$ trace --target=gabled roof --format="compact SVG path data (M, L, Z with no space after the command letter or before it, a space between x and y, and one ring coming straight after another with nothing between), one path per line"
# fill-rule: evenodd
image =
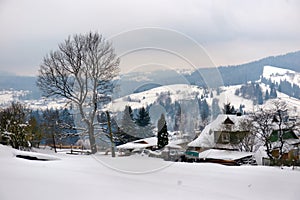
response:
M234 125L234 123L227 115L227 117L223 123L224 124L229 125L227 124Z
M224 123L225 121L229 122L229 120L233 123L231 129L231 131L241 131L240 128L240 122L248 118L248 116L244 115L243 116L231 115L220 114L216 119L206 126L199 136L194 140L187 145L190 147L198 147L211 148L215 147L216 143L215 144L214 132L217 131L222 131L224 128Z

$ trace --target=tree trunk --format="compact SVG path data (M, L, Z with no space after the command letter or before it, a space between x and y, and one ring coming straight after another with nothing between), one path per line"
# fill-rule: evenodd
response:
M108 111L106 111L108 127L111 144L111 147L112 157L115 157L115 150L113 137L111 127L110 116Z
M53 131L52 130L52 137L53 147L56 154L57 152L56 148L55 135Z
M94 133L94 128L92 124L90 124L88 130L90 145L92 155L93 153L94 155L97 151L96 143Z

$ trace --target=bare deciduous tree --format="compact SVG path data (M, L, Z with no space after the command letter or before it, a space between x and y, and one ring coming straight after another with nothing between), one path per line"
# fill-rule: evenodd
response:
M90 32L90 33L83 35L75 35L72 37L69 36L63 43L59 44L58 50L51 52L45 57L40 67L37 83L38 87L42 90L43 94L48 97L53 96L64 97L77 106L83 122L85 123L89 137L92 154L97 152L94 133L94 123L100 98L107 97L109 93L113 91L112 79L117 76L119 69L119 59L115 53L111 43L104 39L102 35Z
M254 129L253 128L253 123L251 119L249 118L244 118L244 119L240 121L239 125L239 129L245 131L246 133L244 137L241 137L238 146L239 150L249 152L253 152L256 150L255 147L257 144L256 137L256 133Z
M274 100L272 108L265 109L261 109L253 114L252 117L253 123L253 127L257 134L258 138L266 148L266 153L270 159L281 159L284 153L284 146L285 142L284 138L284 134L285 130L292 131L297 127L298 123L296 122L291 122L288 118L288 112L286 103L282 101ZM278 157L274 157L272 152L276 147L279 151ZM273 132L277 133L276 142L274 142L271 136Z

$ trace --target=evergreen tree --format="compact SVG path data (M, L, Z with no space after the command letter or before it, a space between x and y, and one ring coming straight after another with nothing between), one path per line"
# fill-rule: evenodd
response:
M263 98L261 89L259 87L259 90L257 92L257 102L260 106L261 105L263 104Z
M200 114L202 121L203 121L207 120L210 114L209 110L209 106L205 98L204 100L200 101L200 107L199 111L200 109Z
M31 141L30 141L32 146L38 148L40 144L43 137L43 135L41 127L39 123L38 122L37 118L35 116L31 115L29 120L28 123L29 124L28 129L28 133Z
M128 134L122 130L122 129L118 127L117 132L116 130L113 134L115 144L118 145L124 144L126 143L140 139L141 138L136 137L132 135Z
M298 85L294 84L293 87L293 94L294 92L293 96L296 98L300 99L300 87Z
M212 102L212 115L213 119L217 118L218 115L222 113L221 112L219 105L219 100L214 98Z
M174 131L179 131L181 124L182 119L181 118L181 113L182 115L181 111L181 107L180 105L176 100L175 105L175 111L174 122L175 120L174 127Z
M277 94L276 90L275 85L273 82L270 86L270 99L274 99L277 98Z
M265 101L269 100L269 97L270 99L268 88L265 93Z
M235 110L234 106L231 106L231 103L226 103L228 104L224 104L223 113L225 114L232 115L236 114L236 110Z
M45 135L45 143L48 144L56 146L56 139L58 139L58 141L61 137L58 124L59 122L59 112L56 108L56 110L51 109L47 109L43 111L42 116L43 117L42 128Z
M149 114L147 110L143 107L141 108L140 108L136 119L135 120L136 124L141 127L143 127L148 126L151 122Z
M125 108L121 124L121 128L123 132L124 131L127 134L132 136L137 137L137 130L136 125L132 119L131 116L132 110L130 106L125 106ZM131 109L131 114L130 112Z
M219 90L222 90L218 87L216 90L217 96L219 96L221 91Z
M160 149L164 147L168 144L168 135L167 126L164 114L163 113L158 121L157 126L158 130L157 139L158 137L157 144L158 149Z
M245 105L241 104L240 103L239 112L242 116L244 113L244 111Z
M134 120L133 110L132 110L131 106L128 106L128 110L130 118L133 120Z
M153 128L151 122L150 115L149 117L149 113L143 106L139 111L137 115L137 117L135 121L137 125L138 133L138 137L143 138L145 138L153 136Z

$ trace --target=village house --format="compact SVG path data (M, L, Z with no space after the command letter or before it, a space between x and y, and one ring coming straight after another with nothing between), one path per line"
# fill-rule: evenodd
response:
M228 165L238 165L244 163L253 163L253 157L254 153L250 152L241 152L239 143L251 132L244 125L243 127L243 123L247 118L247 116L235 115L230 115L220 114L216 119L206 126L199 136L194 140L188 144L188 149L186 153L187 160L192 159L197 162L211 162L223 164Z
M194 140L188 144L188 148L196 150L194 151L201 152L209 149L232 150L239 150L238 145L243 139L250 131L246 129L246 128L242 126L242 122L247 119L247 116L231 115L220 114L216 119L206 126L199 136Z

